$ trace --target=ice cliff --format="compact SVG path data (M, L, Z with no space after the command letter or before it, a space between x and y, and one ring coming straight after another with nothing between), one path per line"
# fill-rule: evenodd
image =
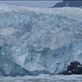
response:
M11 6L0 4L0 69L2 69L8 74L12 73L13 70L14 72L20 67L21 69L25 69L23 71L27 70L32 71L37 70L46 70L52 73L54 73L56 74L66 69L67 65L72 61L78 61L82 63L82 9L76 8L56 8L52 9L42 8L44 9L36 8L29 8L23 7ZM18 68L15 68L16 67ZM20 71L21 73L21 70Z

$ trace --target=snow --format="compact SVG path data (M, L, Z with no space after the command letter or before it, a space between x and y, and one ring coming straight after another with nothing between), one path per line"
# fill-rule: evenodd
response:
M63 8L53 8L55 9L47 8L31 8L23 7L11 6L0 4L0 44L1 48L2 46L4 47L1 51L0 49L1 56L4 51L4 54L6 57L7 53L5 52L9 52L8 53L9 58L10 56L12 57L12 61L23 67L28 70L47 70L56 74L66 69L67 65L72 61L78 61L82 63L82 19L82 9L78 8L71 8L67 7ZM7 45L5 49L4 45L5 46L5 42Z

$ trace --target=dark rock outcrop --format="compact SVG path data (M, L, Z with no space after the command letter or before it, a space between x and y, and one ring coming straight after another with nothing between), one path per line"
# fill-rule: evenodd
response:
M63 1L58 3L52 8L57 7L82 7L82 0L65 0Z
M67 70L64 71L59 74L61 74L65 75L78 74L82 74L82 64L81 66L80 62L76 61L74 61L70 63L71 64L67 66Z

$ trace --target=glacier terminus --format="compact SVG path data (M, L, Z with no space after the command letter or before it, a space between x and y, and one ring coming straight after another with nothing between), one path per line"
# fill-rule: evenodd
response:
M82 9L80 8L72 8L68 7L60 8L34 8L24 7L9 5L0 4L0 76L22 76L29 75L33 77L34 76L38 76L44 74L42 75L58 74L66 69L67 66L73 61L79 61L82 65ZM56 82L56 81L52 81L52 82ZM2 82L1 79L0 82ZM57 81L57 82L61 82L59 81ZM7 81L2 81L5 82ZM28 81L31 82L33 81Z

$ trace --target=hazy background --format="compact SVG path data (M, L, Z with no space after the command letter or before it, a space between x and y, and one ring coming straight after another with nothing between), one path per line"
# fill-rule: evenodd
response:
M0 1L0 4L4 4L15 5L20 6L33 7L39 7L43 8L55 6L54 5L58 2L60 1Z

